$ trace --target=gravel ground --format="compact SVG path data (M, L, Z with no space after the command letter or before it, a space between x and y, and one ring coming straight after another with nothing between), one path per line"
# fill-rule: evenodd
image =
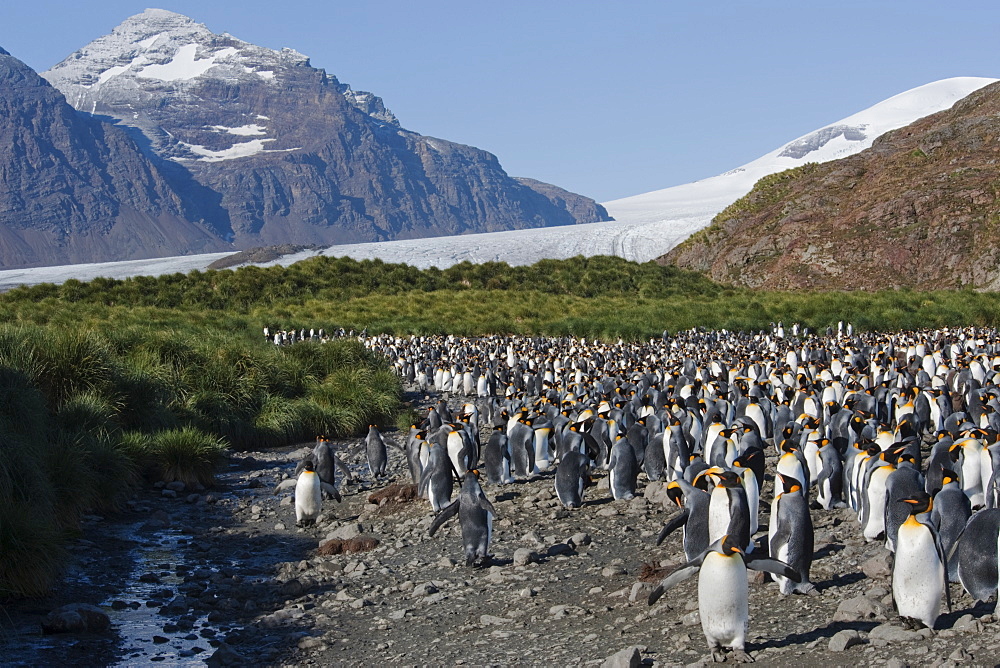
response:
M647 606L648 593L663 574L649 573L684 563L679 533L655 547L655 536L674 510L667 506L662 484L640 479L638 498L612 502L605 477L585 491L583 508L569 512L554 497L552 473L503 487L484 486L498 513L494 529L492 567L464 567L458 521L451 521L431 539L427 531L434 516L427 501L369 503L369 495L391 483L410 483L402 453L390 451L390 481L343 484L344 503L328 501L316 526L297 529L290 496L272 494L274 486L293 471L301 451L236 453L214 489L205 491L145 489L120 516L88 518L67 580L50 598L5 605L0 633L6 663L17 665L200 664L229 665L604 665L685 665L711 661L698 620L696 577L669 591L654 607ZM991 603L976 605L958 585L952 585L953 612L942 616L935 630L909 630L892 610L889 553L879 544L865 544L850 510L814 510L816 556L811 573L817 595L783 596L762 577L751 579L748 654L765 665L994 665L1000 655L1000 630ZM112 617L112 632L79 636L42 636L37 629L44 614L67 601L103 605ZM348 539L358 535L376 538L379 546L367 552L319 557L316 547L329 538ZM135 549L173 535L170 554L137 569ZM115 614L139 608L155 610L158 630L151 631ZM336 443L348 465L362 471L360 439ZM766 513L772 489L769 475L760 507ZM131 586L141 577L150 587L141 591ZM759 535L766 535L766 514Z

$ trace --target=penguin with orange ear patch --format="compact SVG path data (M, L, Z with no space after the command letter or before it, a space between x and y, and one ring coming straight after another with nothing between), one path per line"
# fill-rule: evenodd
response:
M756 558L746 555L739 543L727 534L695 558L666 577L651 593L648 600L649 605L653 605L666 590L698 573L698 603L701 622L706 640L715 661L725 661L725 647L731 647L738 660L746 660L745 643L749 620L748 587L747 568L781 575L796 581L799 575L787 564L771 558Z
M952 606L947 586L947 561L941 546L937 530L929 520L933 505L931 497L922 491L917 494L900 500L910 506L910 515L898 530L892 578L892 595L898 614L905 619L918 621L932 629L940 613L942 593L947 599L949 611Z
M465 475L458 499L443 509L433 522L429 530L429 535L433 536L446 521L458 514L467 566L487 566L491 561L491 556L488 551L492 535L492 526L496 513L491 503L486 497L478 480L479 472L471 469Z
M768 529L769 554L775 558L790 565L800 575L800 581L794 582L780 574L774 576L782 594L807 593L815 589L809 581L809 576L814 548L814 531L807 499L800 481L779 473L776 477L776 493L771 506L771 517Z

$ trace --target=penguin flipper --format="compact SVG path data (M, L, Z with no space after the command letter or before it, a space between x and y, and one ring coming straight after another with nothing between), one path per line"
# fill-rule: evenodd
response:
M704 554L697 559L682 566L665 577L659 584L650 594L648 600L648 605L652 606L665 592L668 589L688 579L700 570Z
M457 499L444 508L441 511L434 520L429 529L429 536L433 537L436 532L445 522L453 517L458 513L460 505L460 499Z
M669 535L678 528L686 524L688 520L690 512L688 508L684 508L665 523L658 536L656 541L656 545L660 545L665 539Z
M333 458L335 466L340 469L348 481L354 482L354 475L346 465L341 461L339 457L335 454Z
M405 454L407 450L392 438L383 434L382 437L383 443L390 445L394 447L401 452Z
M334 486L330 484L325 482L321 482L321 487L322 491L330 495L338 502L342 502L342 498L338 490Z
M295 487L297 483L297 479L294 477L285 480L278 484L274 489L273 494L277 494L283 490Z
M480 494L479 497L479 506L484 510L489 513L494 517L497 517L497 513L489 500L484 495Z
M763 557L756 557L744 555L744 562L746 567L754 570L767 572L785 577L792 581L797 583L801 582L801 576L798 571L786 563L779 560Z

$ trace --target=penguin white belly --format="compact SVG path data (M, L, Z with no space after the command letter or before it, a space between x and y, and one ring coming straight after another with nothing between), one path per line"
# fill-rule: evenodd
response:
M897 539L892 585L893 596L900 616L918 619L932 629L940 612L945 576L944 567L939 558L932 533L928 528L911 519L906 522L900 527Z
M885 531L885 521L884 517L886 501L886 483L888 476L892 471L891 467L881 466L872 472L866 492L868 501L868 515L863 534L866 540L870 542L877 539L879 535Z
M819 484L818 488L817 499L821 506L826 509L830 509L833 503L832 496L832 480L828 477Z
M818 478L821 466L819 454L819 446L817 442L813 440L808 440L803 448L803 452L809 473L809 478L810 484ZM801 478L799 482L805 482Z
M726 488L717 485L712 491L709 506L709 545L727 534L730 521L730 514L728 494Z
M759 527L759 513L760 493L755 474L750 470L745 470L742 476L743 480L743 484L747 497L750 518L750 533L751 539L757 531Z
M310 471L304 471L298 477L295 489L295 509L297 522L304 520L315 520L318 516L322 507L321 487L318 475Z
M794 589L794 583L787 578L781 575L775 575L773 576L779 587L779 589L782 594L789 595L793 593ZM788 563L789 551L790 551L787 541L785 544L781 545L777 551L775 558L783 562Z
M462 453L464 446L464 442L461 436L458 432L452 432L448 434L447 443L447 447L448 455L451 460L456 472L461 476L468 468L463 460Z
M736 650L744 649L749 612L748 601L748 585L746 568L739 554L728 557L712 551L705 558L699 574L698 592L699 610L703 632L710 648L721 647L730 647Z
M983 490L981 474L981 460L978 447L972 445L963 445L963 458L961 476L965 493L969 498L973 508L984 505L985 501Z
M435 512L440 511L442 507L442 499L439 499L435 491L435 486L432 484L427 486L428 495L428 499L432 507Z
M770 435L766 428L766 421L762 410L759 404L749 404L746 408L745 415L754 421L758 427L762 438L768 438Z
M549 452L549 428L540 428L535 430L534 439L535 473L546 471L550 467Z
M492 539L493 527L493 522L494 518L493 514L486 510L486 523L487 537L486 544L487 552Z

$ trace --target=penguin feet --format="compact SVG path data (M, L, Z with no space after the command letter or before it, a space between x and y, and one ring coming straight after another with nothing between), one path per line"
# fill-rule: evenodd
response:
M733 649L733 661L737 663L753 663L754 659L746 652L742 649Z

